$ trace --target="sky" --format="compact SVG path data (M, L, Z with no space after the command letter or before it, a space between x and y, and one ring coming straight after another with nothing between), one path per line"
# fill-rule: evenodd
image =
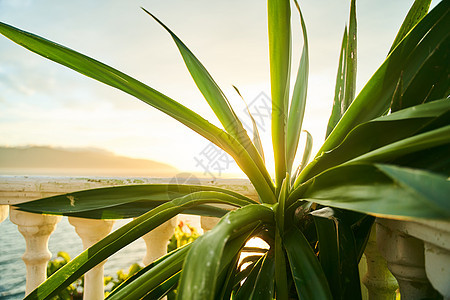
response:
M39 35L99 60L143 82L174 99L198 113L214 124L220 125L190 76L176 47L167 32L139 8L144 7L158 17L178 35L205 66L222 89L245 124L251 124L243 102L233 90L232 84L238 87L253 113L257 113L268 166L273 171L269 118L262 113L270 93L269 80L266 1L248 0L213 1L209 0L145 0L58 1L54 0L0 0L0 21ZM36 145L75 148L85 147L106 149L119 155L156 160L170 164L182 171L205 172L215 177L238 173L237 166L229 162L212 168L208 159L212 154L209 142L162 113L130 96L42 58L18 46L2 36L0 40L0 146L19 146ZM310 52L310 73L307 108L303 127L314 136L314 154L323 142L334 95L334 87L340 47L344 26L348 22L349 0L304 0L300 1L308 32ZM358 73L357 88L359 91L384 60L398 30L413 0L359 0L357 4L358 34ZM302 45L298 17L293 9L293 60L292 73L295 77Z

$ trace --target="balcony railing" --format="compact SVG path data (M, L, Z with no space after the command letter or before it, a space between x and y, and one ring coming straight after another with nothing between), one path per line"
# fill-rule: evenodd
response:
M365 299L395 299L398 285L403 299L412 299L435 298L439 293L446 299L450 299L450 222L434 221L401 221L378 218L373 229L360 266L360 274L363 285L363 295ZM16 210L13 204L84 189L131 184L169 183L170 179L155 178L151 179L133 178L127 179L111 178L107 179L89 178L0 176L0 223L9 216L9 220L16 225L26 241L26 249L23 258L26 268L26 295L46 279L46 266L51 257L48 247L48 241L61 217L55 216L33 214ZM107 235L111 231L114 220L94 220L69 217L69 221L83 242L83 247L87 248ZM146 245L146 253L142 253L144 264L148 264L166 252L167 243L177 223L174 218L143 237ZM85 274L84 299L103 299L103 263ZM257 196L249 181L237 179L221 179L214 182L200 179L200 184L229 188L253 198ZM204 231L211 229L218 219L201 217L201 226Z

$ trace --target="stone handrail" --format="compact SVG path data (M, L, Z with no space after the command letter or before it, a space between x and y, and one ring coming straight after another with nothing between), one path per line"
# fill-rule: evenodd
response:
M257 197L254 190L249 182L244 180L226 179L214 182L193 177L187 179L179 178L152 178L77 178L33 176L0 176L0 223L9 216L10 221L18 226L18 230L23 236L26 242L26 250L22 258L26 267L26 285L25 294L28 294L46 279L46 271L47 263L51 258L51 254L48 249L48 242L50 237L61 217L57 216L33 214L14 209L14 204L26 202L41 198L87 189L115 186L138 184L154 184L175 183L213 185L217 187L230 188L252 198ZM177 223L175 217L142 237L146 245L146 252L143 256L143 263L147 265L166 253L167 243L173 233ZM69 217L69 222L75 229L82 241L84 250L97 242L110 233L115 220L97 220ZM103 262L90 271L86 272L83 297L89 300L104 299L103 272ZM204 231L208 230L216 224L217 218L201 218L201 224Z
M446 299L450 299L450 222L401 221L378 218L373 229L360 266L360 272L363 285L363 295L365 299L395 299L398 281L402 299L435 298L438 292ZM51 257L48 247L48 239L62 217L33 214L16 210L12 205L46 197L86 189L120 185L139 184L174 183L172 178L83 178L24 176L0 176L0 222L4 221L9 214L11 222L17 225L26 242L26 251L23 257L27 272L26 285L26 295L46 279L46 266ZM69 222L73 225L85 248L90 246L108 234L111 230L114 220L93 220L69 217ZM143 257L144 264L148 264L165 253L166 246L176 224L175 218L142 237L146 244L147 252ZM209 185L231 189L253 198L258 197L250 183L242 179L222 179L214 181L192 178L182 182ZM87 273L85 277L84 299L103 299L103 262ZM205 231L213 227L217 220L213 218L201 218L202 228Z

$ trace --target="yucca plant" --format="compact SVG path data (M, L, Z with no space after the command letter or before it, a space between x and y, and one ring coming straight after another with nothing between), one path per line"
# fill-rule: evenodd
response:
M361 297L358 265L375 215L400 219L422 218L445 219L450 218L449 185L450 147L449 56L450 0L443 0L427 14L431 0L415 0L384 62L355 98L356 58L356 23L355 0L351 1L349 25L344 34L336 83L336 93L325 142L312 161L303 168L311 150L309 146L303 151L303 165L293 166L304 115L308 77L308 43L304 21L297 0L292 7L288 0L268 0L268 21L272 110L272 136L275 159L275 181L271 178L265 166L258 136L250 138L222 91L197 58L173 32L155 17L148 13L167 30L175 42L195 83L223 126L219 128L179 103L127 75L100 62L43 38L2 23L0 32L18 44L49 59L125 92L164 112L198 133L231 155L252 183L260 198L251 199L235 192L214 187L179 185L142 185L86 190L18 205L19 209L32 212L92 218L137 218L85 251L56 273L29 295L26 299L48 299L112 254L179 213L222 217L213 229L190 244L171 252L145 268L109 294L108 299L159 299L176 287L179 299L355 299ZM289 86L291 71L291 11L297 11L300 18L304 41L298 71L292 93ZM257 236L266 241L271 247L240 261L240 255L249 239Z

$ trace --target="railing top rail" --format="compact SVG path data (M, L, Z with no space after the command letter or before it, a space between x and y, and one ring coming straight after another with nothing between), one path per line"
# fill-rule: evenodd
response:
M80 177L46 176L12 176L0 175L0 205L12 205L51 196L82 190L102 187L141 184L166 184L170 183L185 184L194 184L207 185L230 189L253 198L257 197L255 190L249 181L245 179L218 179L214 180L201 178L191 177L186 178L182 177L162 178L128 177Z

